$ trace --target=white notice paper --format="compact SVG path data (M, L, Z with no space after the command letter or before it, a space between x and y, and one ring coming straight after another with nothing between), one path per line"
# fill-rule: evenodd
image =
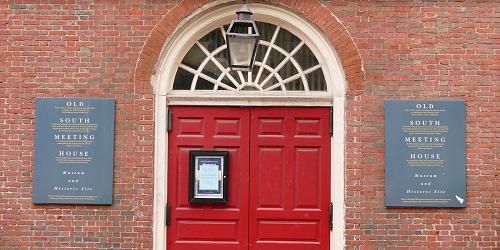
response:
M215 164L201 164L199 167L199 190L218 190L219 188L219 169L217 165Z

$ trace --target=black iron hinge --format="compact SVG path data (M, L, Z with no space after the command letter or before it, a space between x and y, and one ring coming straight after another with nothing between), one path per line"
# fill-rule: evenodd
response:
M330 136L333 136L333 109L330 109L329 122L329 126Z
M170 223L170 216L171 210L170 212L171 208L170 205L167 204L166 207L166 225L168 226Z
M172 113L169 109L167 116L167 132L170 132L172 129Z
M329 228L331 232L333 229L333 203L330 202L329 213Z

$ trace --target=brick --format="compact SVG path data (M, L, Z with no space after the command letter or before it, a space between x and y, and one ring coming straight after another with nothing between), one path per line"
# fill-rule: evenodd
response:
M275 0L271 2L300 15L319 29L335 48L341 60L347 83L345 166L346 244L348 249L467 248L499 249L500 245L495 220L500 208L498 194L498 148L499 98L498 29L500 4L495 1L383 1L376 4L357 0L321 1ZM24 0L0 5L0 155L0 226L2 230L0 249L85 249L152 249L152 235L154 107L150 78L162 47L167 39L182 21L208 1L94 1L55 0L48 4L38 0ZM386 99L445 99L458 98L466 100L467 123L466 130L468 207L464 209L403 209L385 208L383 199L384 181L383 114L382 101ZM115 171L115 202L112 206L42 205L31 204L34 131L34 97L111 97L117 100Z

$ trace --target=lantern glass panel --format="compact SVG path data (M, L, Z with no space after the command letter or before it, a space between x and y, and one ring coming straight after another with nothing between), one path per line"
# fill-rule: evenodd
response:
M253 51L256 41L254 37L228 37L228 42L230 54L230 61L233 66L243 66L247 67L251 65L252 61L252 57Z

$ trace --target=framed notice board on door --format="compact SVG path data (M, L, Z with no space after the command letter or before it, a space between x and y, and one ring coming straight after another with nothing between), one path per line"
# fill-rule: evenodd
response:
M225 204L228 200L228 184L227 186L228 178L228 157L229 153L226 151L189 151L189 158L190 169L189 180L189 201L192 203L206 203Z

